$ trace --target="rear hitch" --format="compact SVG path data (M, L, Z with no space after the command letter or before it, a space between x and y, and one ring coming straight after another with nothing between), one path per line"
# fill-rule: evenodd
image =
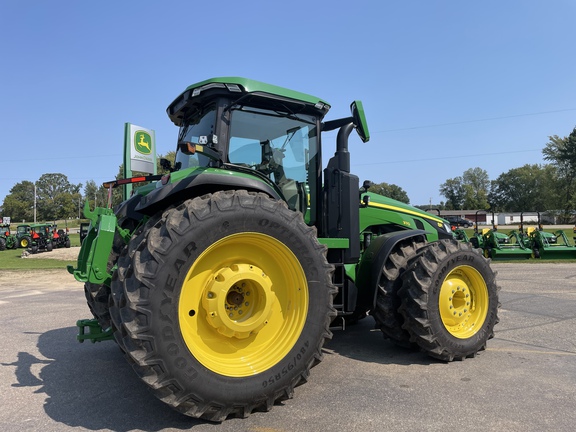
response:
M78 332L77 338L80 343L82 343L86 340L90 340L92 343L104 341L113 339L113 331L112 326L105 330L104 331L96 319L84 319L82 320L78 320L76 324L78 328Z

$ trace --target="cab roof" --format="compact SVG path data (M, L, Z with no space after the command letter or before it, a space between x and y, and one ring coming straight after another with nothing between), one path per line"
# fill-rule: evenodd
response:
M202 106L207 100L219 95L239 98L251 95L264 99L279 100L289 104L291 103L305 107L306 111L313 111L323 117L331 107L325 100L314 96L254 80L240 77L215 77L191 85L173 101L167 109L167 113L172 121L178 126L182 125L182 121L193 108Z

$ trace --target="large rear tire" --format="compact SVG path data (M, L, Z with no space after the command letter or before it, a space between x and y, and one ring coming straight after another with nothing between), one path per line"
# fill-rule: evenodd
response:
M473 249L470 245L453 240L443 240L431 244L411 265L402 277L403 284L399 294L402 300L400 311L404 317L404 327L411 335L410 340L431 356L445 361L460 360L469 357L473 357L486 346L487 340L493 337L493 329L498 320L498 288L493 271L490 267L489 262L477 249Z
M375 308L371 312L376 322L376 326L381 330L385 337L389 338L397 344L404 347L415 347L410 341L410 334L402 328L404 320L398 309L401 303L398 292L402 285L402 276L411 260L417 255L417 251L427 244L422 238L409 238L398 243L383 265L378 284L378 289Z
M112 284L113 304L111 310L118 343L122 345L135 370L161 400L184 414L219 422L230 416L246 417L255 410L270 410L275 402L292 397L294 387L307 380L310 368L321 361L323 343L332 336L328 326L335 313L332 302L336 290L331 281L332 266L325 259L326 248L318 243L314 230L305 224L301 214L289 210L284 202L273 200L266 195L237 191L225 191L189 200L178 207L166 210L161 218L151 221L122 253Z

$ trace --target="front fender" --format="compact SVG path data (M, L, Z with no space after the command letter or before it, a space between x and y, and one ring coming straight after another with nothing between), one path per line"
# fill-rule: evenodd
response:
M406 239L420 237L424 240L426 239L426 231L422 230L408 230L389 233L379 236L373 240L369 246L362 255L358 268L356 283L359 289L358 304L367 309L372 309L375 307L378 288L378 284L382 271L382 267L397 244L401 241Z
M147 195L142 197L136 206L134 211L147 215L152 215L172 205L193 197L200 196L222 190L231 189L242 189L250 191L262 192L277 200L283 200L279 193L270 186L254 177L241 177L232 175L216 173L208 173L205 172L184 178L174 183L168 184L151 192Z

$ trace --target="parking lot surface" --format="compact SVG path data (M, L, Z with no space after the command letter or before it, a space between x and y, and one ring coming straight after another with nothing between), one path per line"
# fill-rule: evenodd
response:
M64 271L18 273L4 272L0 273L0 322L4 331L0 351L0 429L8 431L179 431L183 430L204 431L435 431L458 430L495 431L573 431L576 425L576 264L528 263L492 264L498 272L501 306L495 337L477 358L448 364L431 359L421 353L402 349L383 339L370 317L344 330L334 330L334 339L325 346L325 360L313 369L309 382L296 389L294 398L276 406L269 413L255 413L246 419L230 419L218 425L186 417L172 410L156 399L134 373L114 342L79 344L76 340L75 320L89 317L81 285Z

